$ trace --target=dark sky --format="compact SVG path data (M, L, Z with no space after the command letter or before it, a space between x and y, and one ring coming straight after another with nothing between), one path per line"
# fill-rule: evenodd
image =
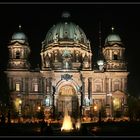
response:
M92 48L93 52L93 57L97 52L99 41L99 23L101 20L102 26L102 45L104 45L104 41L107 36L111 31L111 28L112 24L115 28L115 32L119 34L123 41L126 49L126 59L128 62L128 70L130 74L128 78L128 89L131 94L136 95L140 94L140 71L139 64L140 64L139 60L140 54L139 50L140 46L139 44L140 40L140 4L126 4L128 3L122 4L120 3L116 4L98 4L92 3L88 4L76 3L78 4L73 3L69 4L48 4L50 3L38 4L33 3L31 4L27 3L23 4L4 4L0 3L0 64L2 70L6 68L8 57L7 45L11 37L14 32L18 31L18 25L21 24L23 32L27 35L31 50L30 60L32 65L34 66L40 62L40 57L41 43L45 38L46 34L53 24L55 24L61 21L61 15L63 11L69 11L71 14L71 21L79 25L84 31L91 43Z

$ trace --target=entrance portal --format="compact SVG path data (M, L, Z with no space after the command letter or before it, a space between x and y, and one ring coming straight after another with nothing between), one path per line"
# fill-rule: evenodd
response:
M65 110L66 108L68 111L68 113L70 116L76 118L74 117L78 117L79 107L78 101L78 97L77 97L75 89L70 85L64 85L66 86L62 86L59 91L59 95L57 101L57 111L60 116L62 115L63 117Z

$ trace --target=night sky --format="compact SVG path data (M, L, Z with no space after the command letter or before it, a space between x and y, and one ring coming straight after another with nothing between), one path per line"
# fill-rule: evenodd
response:
M140 95L140 67L139 69L140 61L140 50L139 52L140 44L140 4L98 4L92 3L88 4L76 3L78 4L73 3L69 4L63 3L65 4L51 4L47 3L41 4L28 4L30 3L22 4L4 4L0 3L0 66L2 71L6 69L7 62L8 58L8 51L7 47L13 33L18 31L18 25L21 24L22 30L26 35L28 37L28 41L31 48L30 60L32 67L36 67L37 64L40 64L40 59L41 43L44 39L49 29L55 24L62 20L61 15L63 11L69 11L71 15L70 20L81 27L85 33L88 39L90 40L94 58L92 59L97 60L96 56L99 44L99 21L102 25L102 46L104 45L104 41L108 34L111 33L111 27L114 26L115 28L115 32L119 34L122 39L126 49L126 59L128 62L128 70L130 73L128 79L128 92L132 95Z

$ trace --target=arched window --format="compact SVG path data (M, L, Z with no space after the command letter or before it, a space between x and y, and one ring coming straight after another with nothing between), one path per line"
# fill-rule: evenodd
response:
M39 84L35 83L33 85L33 91L37 92L38 90L38 85Z
M15 86L16 90L16 91L20 91L20 84L18 83L16 83L16 88Z
M120 83L121 85L120 81L116 79L113 83L114 87L114 91L119 90L120 90Z
M96 92L101 92L101 85L100 84L96 84Z
M48 98L46 98L45 102L47 107L48 106L50 105L50 99Z
M16 51L16 59L20 59L20 52L18 51Z
M113 106L114 110L117 110L121 108L121 99L119 98L114 98L113 101Z
M119 90L119 83L115 83L114 86L114 91Z
M118 55L116 54L114 54L114 60L118 60Z

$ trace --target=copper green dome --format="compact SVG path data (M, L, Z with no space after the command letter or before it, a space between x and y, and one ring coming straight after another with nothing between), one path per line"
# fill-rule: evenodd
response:
M105 45L112 45L116 43L121 44L122 44L122 41L119 35L113 32L115 31L113 31L114 29L112 26L112 33L108 35L106 39L105 40Z
M25 34L21 31L21 25L19 25L18 28L19 28L17 32L15 32L12 36L12 41L18 41L23 42L27 42L27 38Z
M27 39L26 35L22 32L15 32L12 36L12 40L27 40Z
M47 44L51 43L55 41L55 39L58 39L58 41L76 41L76 40L84 44L87 44L87 39L85 34L81 28L77 25L71 22L61 22L63 23L59 23L53 26L48 32L45 39L45 43Z
M78 41L78 42L83 44L86 45L87 45L87 38L84 32L79 26L74 23L69 21L70 20L64 20L61 22L57 23L57 24L52 26L52 27L48 32L43 43L46 45L47 45L56 41ZM68 13L66 14L67 13L63 14L63 18L68 19L70 15Z

